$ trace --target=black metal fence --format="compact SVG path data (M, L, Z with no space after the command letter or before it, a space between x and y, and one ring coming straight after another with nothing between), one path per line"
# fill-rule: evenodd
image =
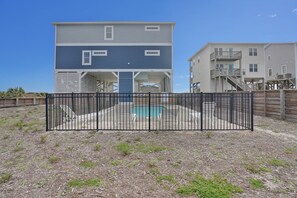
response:
M128 131L132 130L139 131L176 131L221 130L253 130L253 93L243 92L236 92L234 93L58 93L46 95L46 130L101 130Z

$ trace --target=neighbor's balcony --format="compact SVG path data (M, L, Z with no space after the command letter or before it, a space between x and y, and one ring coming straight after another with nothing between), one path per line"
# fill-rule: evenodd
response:
M229 70L225 68L223 69L212 69L211 72L211 78L216 78L220 76L222 77L229 76L236 77L240 77L241 75L241 69L236 68L232 70Z
M211 61L218 60L229 60L227 61L233 60L233 61L241 59L242 55L242 52L240 51L216 51L218 52L214 52L210 54L210 59Z

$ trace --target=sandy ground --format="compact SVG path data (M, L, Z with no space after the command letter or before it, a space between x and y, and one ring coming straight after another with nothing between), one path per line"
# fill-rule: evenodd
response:
M219 174L233 184L243 188L243 193L234 194L234 197L297 197L297 124L289 122L255 116L255 131L185 132L103 132L45 132L44 106L10 108L0 109L0 174L10 173L12 177L6 182L0 182L0 197L138 197L179 197L175 190L180 186L189 182L191 173L199 172L208 179L214 174ZM131 154L125 155L116 149L119 143L126 143L133 146L140 145L152 145L163 148L162 151L150 152L142 152L134 149ZM97 187L71 187L68 182L77 179L89 179L98 177L103 183ZM264 188L254 189L249 183L250 178L259 179L264 182ZM158 181L158 176L169 175L174 176L175 182ZM91 162L92 166L86 167L81 164L85 161ZM273 160L281 161L280 165L272 164ZM252 171L264 167L266 171ZM59 158L54 162L50 160L54 157Z

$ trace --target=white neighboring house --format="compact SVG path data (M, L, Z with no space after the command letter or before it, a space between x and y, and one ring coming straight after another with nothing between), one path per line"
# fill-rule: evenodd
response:
M284 46L280 44L256 43L208 43L189 59L190 65L190 92L215 92L238 91L246 91L266 89L273 89L282 87L287 88L295 88L296 68L296 43L288 44ZM267 80L274 80L279 77L275 76L268 79L267 67L273 67L275 71L283 65L286 65L279 60L285 60L291 62L290 67L291 70L284 71L293 75L287 75L288 79L278 79L278 85L281 83L281 87L274 84L277 82L271 81L268 85ZM265 54L270 54L270 59L272 56L279 61L272 65L271 59L268 65L265 56ZM281 54L285 52L290 51L289 56ZM277 50L281 46L287 50Z
M265 58L265 67L266 71L265 73L266 89L276 89L287 88L292 89L296 88L297 66L297 43L271 43L264 46Z

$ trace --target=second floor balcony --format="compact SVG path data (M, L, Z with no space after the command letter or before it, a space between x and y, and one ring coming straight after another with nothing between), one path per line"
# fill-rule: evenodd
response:
M216 78L220 76L223 77L229 76L236 77L240 77L241 75L241 69L235 68L233 69L221 68L219 69L213 69L209 72L211 72L211 78Z
M242 55L242 52L240 51L217 51L210 54L210 59L211 61L218 60L224 60L231 61L231 60L233 61L241 59Z

